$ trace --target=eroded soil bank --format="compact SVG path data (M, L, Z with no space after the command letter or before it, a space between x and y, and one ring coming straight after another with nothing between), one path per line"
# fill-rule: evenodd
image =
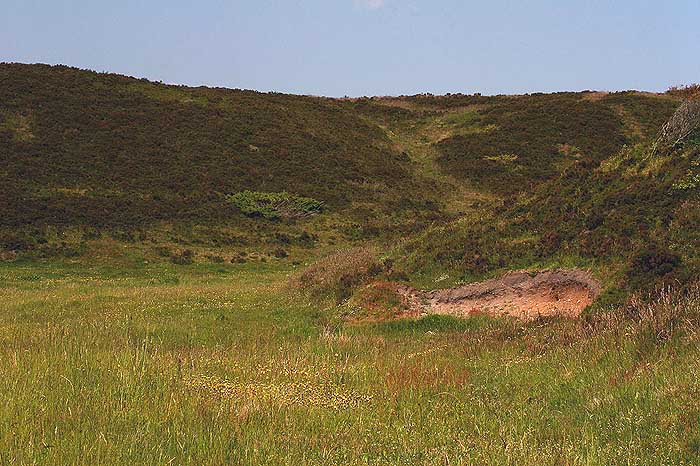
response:
M494 316L511 316L527 320L548 316L576 317L597 297L601 289L599 282L587 271L575 269L558 269L543 271L520 271L510 272L499 278L442 290L423 291L404 286L399 287L398 292L406 299L411 310L423 314L446 314L458 316L466 316L484 314Z

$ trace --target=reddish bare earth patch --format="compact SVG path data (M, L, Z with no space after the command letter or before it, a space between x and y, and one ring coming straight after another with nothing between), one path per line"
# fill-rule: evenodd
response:
M400 319L403 318L418 318L424 313L419 303L402 292L394 282L376 281L361 288L350 301L359 308L362 312L347 317L346 320L359 323L376 322Z
M549 316L577 317L600 294L600 285L587 271L572 269L571 270L525 271L510 272L500 278L466 285L450 289L427 291L418 290L405 286L399 286L399 292L416 312L423 314L448 314L462 317L483 314L493 316L510 316L526 320Z

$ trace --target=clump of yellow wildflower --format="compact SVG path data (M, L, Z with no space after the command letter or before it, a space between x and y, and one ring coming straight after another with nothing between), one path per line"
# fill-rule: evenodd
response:
M223 380L209 376L197 376L186 379L185 383L190 389L207 394L214 394L224 398L240 400L241 399L280 406L297 406L322 408L338 410L354 408L371 401L371 395L364 395L347 389L341 385L330 383L320 383L306 380L287 382L243 382Z

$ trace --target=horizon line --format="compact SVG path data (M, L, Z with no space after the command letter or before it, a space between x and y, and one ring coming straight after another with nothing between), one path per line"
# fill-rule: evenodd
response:
M199 84L168 82L143 76L134 76L123 72L99 70L61 63L30 62L0 61L0 65L10 65L59 67L99 74L115 75L151 83L177 87L217 89L253 92L265 94L280 94L304 97L322 98L336 100L385 99L393 99L422 96L435 97L466 96L505 97L513 97L545 94L572 93L605 93L609 94L629 92L635 92L660 96L666 95L670 89L693 85L690 83L670 85L665 91L653 91L630 88L624 89L583 89L575 90L571 89L565 90L560 89L519 93L491 93L454 91L444 93L420 92L413 94L376 94L334 96L320 94L288 92L275 90L265 90L250 88L229 87L225 85L211 84Z

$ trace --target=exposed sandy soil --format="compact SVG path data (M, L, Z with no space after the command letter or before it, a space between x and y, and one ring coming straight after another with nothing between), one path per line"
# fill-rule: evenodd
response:
M445 290L422 291L405 286L399 286L398 291L404 298L413 312L466 316L484 314L494 316L511 316L527 320L548 316L576 317L600 294L600 284L586 271L574 269L569 270L527 271L510 272L502 277Z

